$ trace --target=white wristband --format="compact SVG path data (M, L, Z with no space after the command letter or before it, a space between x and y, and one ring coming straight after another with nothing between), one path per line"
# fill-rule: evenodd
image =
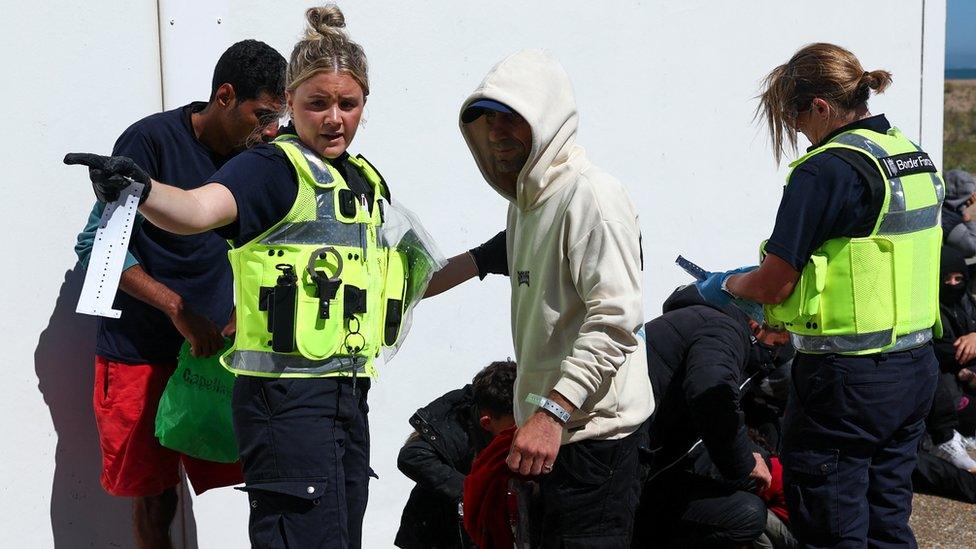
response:
M525 402L539 406L540 408L553 414L560 423L565 424L570 420L571 414L557 403L545 397L531 393L526 396Z

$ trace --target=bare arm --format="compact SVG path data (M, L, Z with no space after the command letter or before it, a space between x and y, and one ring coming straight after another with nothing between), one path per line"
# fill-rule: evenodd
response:
M469 252L464 252L449 259L447 266L440 270L435 272L427 288L424 298L432 297L448 290L478 275L478 270L474 260Z
M759 268L748 273L730 276L726 282L727 287L736 297L764 304L779 304L786 300L793 291L800 274L786 261L773 254L768 254Z
M486 242L466 252L457 255L449 259L446 267L435 273L428 286L424 297L431 297L448 290L476 276L484 279L489 273L508 275L506 231L502 230Z
M191 343L191 351L199 356L211 354L222 347L222 341L211 321L185 308L182 297L163 284L153 278L143 269L134 255L127 249L124 269L120 281L120 289L134 298L146 303L165 313L177 329ZM97 202L83 231L79 234L75 248L80 263L87 268L100 217L104 209L104 203ZM137 216L134 231L141 230L141 216Z
M140 265L134 265L124 271L120 280L120 288L131 296L152 306L166 314L180 333L190 342L192 353L196 356L209 356L221 349L223 345L223 339L216 325L207 318L194 312L184 304L182 297L165 285L152 278Z
M145 201L140 207L140 213L155 225L170 232L183 235L196 234L231 223L236 219L238 214L236 201L230 191L224 186L218 183L210 183L189 191L154 181L152 181L152 190Z

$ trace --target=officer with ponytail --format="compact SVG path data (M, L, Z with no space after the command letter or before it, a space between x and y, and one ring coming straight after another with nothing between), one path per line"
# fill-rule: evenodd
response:
M419 298L439 260L425 246L423 235L391 202L386 181L365 158L348 154L370 92L366 56L361 47L346 36L343 13L334 5L308 9L306 36L295 45L287 67L285 90L290 123L272 144L257 146L231 159L204 186L188 191L154 181L126 158L69 154L65 162L87 164L97 195L111 201L132 179L145 184L139 211L156 225L173 233L190 234L213 230L234 244L229 256L234 275L237 332L234 347L222 360L237 375L233 397L234 427L239 444L250 507L250 538L254 547L360 548L370 475L367 395L381 348L397 345L409 306Z
M795 152L797 133L803 133L813 145L793 163L771 237L762 246L760 267L712 274L698 286L705 299L719 304L736 298L764 304L767 323L786 327L798 352L793 367L793 390L784 422L783 462L791 528L805 546L916 546L908 521L912 499L911 475L939 370L930 340L940 333L938 299L941 232L938 213L944 196L943 183L930 157L882 115L871 115L867 102L870 92L882 93L892 81L889 71L866 71L853 53L830 43L808 44L766 77L759 110L769 127L777 163L788 148Z

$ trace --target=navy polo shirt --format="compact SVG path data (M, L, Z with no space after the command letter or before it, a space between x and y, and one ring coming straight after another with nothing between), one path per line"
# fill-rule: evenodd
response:
M228 243L212 232L188 236L172 234L157 227L141 217L131 236L127 266L138 262L149 275L181 296L190 309L209 318L220 328L229 321L233 306L232 273L227 259ZM155 180L184 189L191 189L209 182L213 174L227 159L216 155L195 137L189 115L204 108L206 103L198 102L180 108L152 115L137 122L124 131L115 144L112 154L130 157ZM112 360L128 363L149 363L165 360L175 360L184 339L163 312L119 290L114 306L122 311L121 319L98 318L96 353ZM86 264L91 246L84 243L86 233L95 231L91 223L79 238L78 255ZM92 216L97 225L98 204Z
M805 161L793 171L780 203L773 231L765 247L766 252L777 256L790 264L798 272L802 270L815 250L831 239L842 237L862 237L870 234L880 213L884 196L884 181L873 162L866 154L846 149L830 149L814 156ZM876 115L839 128L824 139L821 144L844 132L854 129L864 129L883 134L891 127L884 115ZM819 144L806 149L813 151Z

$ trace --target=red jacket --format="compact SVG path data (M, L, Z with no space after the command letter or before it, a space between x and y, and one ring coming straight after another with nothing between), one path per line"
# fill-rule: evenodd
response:
M761 494L761 498L766 502L767 508L780 518L784 523L789 524L789 518L785 500L785 494L782 475L783 471L779 458L774 456L770 458L770 465L771 481L768 489Z
M477 455L464 482L463 493L463 518L465 530L480 549L510 549L514 543L507 497L509 479L514 477L505 461L509 453L515 431L514 426L496 435L488 446Z

